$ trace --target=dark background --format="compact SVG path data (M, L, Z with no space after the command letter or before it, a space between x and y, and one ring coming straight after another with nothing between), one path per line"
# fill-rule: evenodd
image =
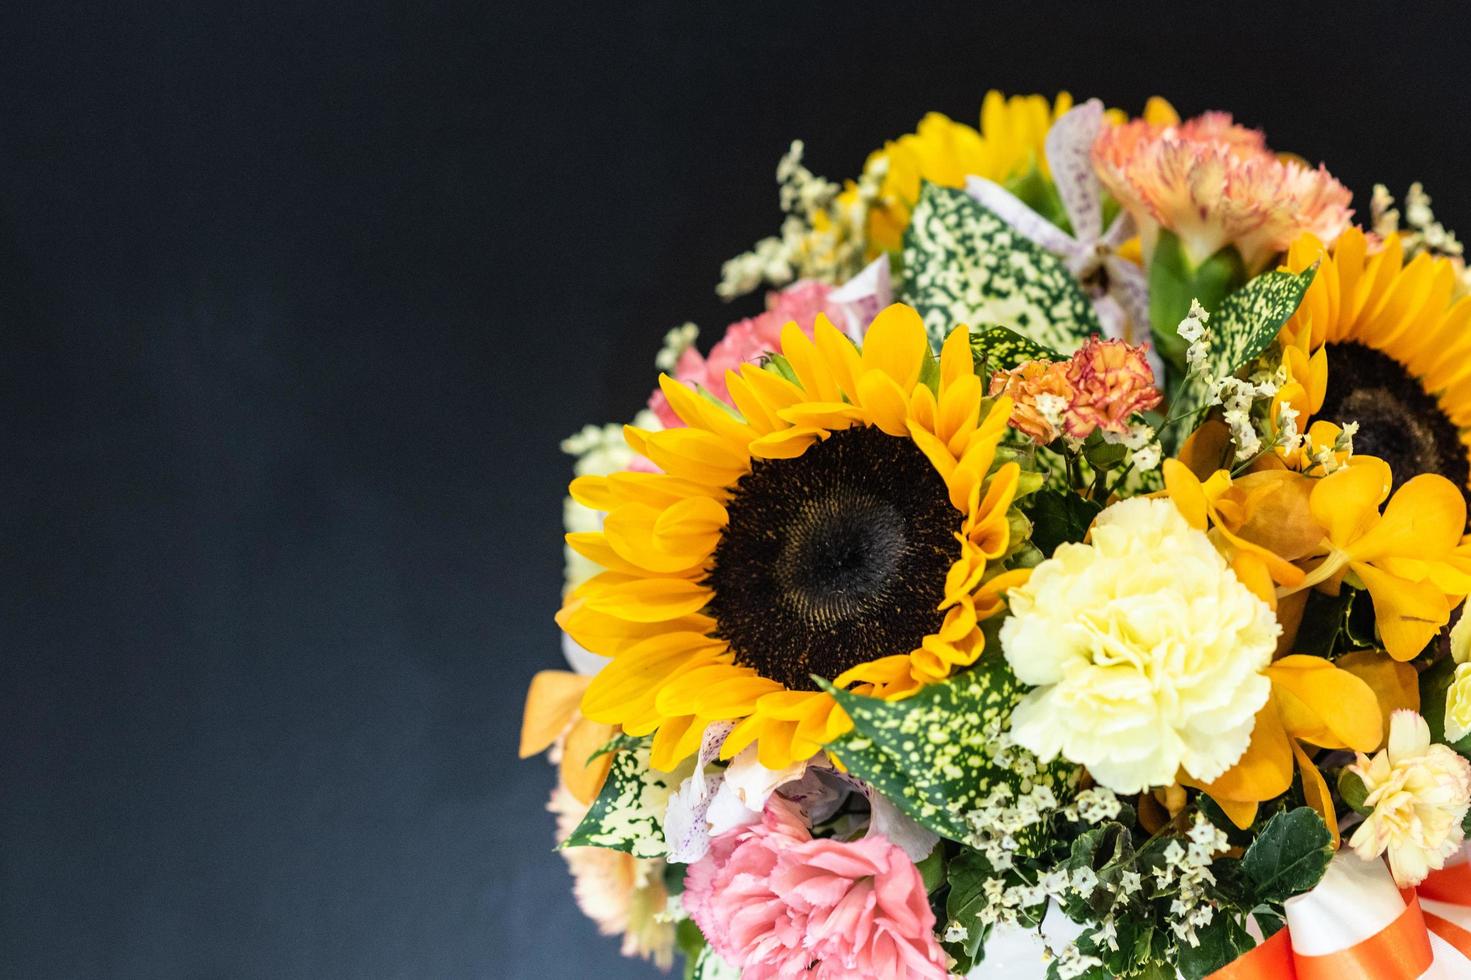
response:
M560 504L569 464L556 442L585 422L629 418L653 385L652 357L666 328L694 318L713 336L757 301L725 307L712 294L720 263L777 227L774 165L792 137L806 138L813 169L839 178L933 107L973 122L984 90L1071 91L1136 111L1157 91L1186 112L1227 106L1281 147L1323 160L1365 200L1372 182L1426 181L1444 221L1471 231L1465 17L1459 6L1212 5L1210 19L1193 21L1177 6L970 4L358 4L337 2L7 6L0 27L0 488L0 555L0 975L19 977L604 977L649 975L577 914L543 807L553 773L512 758L525 684L536 669L557 665Z

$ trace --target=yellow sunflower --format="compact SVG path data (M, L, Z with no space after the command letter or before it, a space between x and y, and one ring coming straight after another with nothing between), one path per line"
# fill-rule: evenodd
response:
M852 727L845 713L812 680L813 674L872 697L901 698L977 660L985 644L978 623L1002 609L1002 591L1025 580L1026 571L998 572L1011 543L1011 507L1021 472L1014 461L993 467L1012 405L1000 398L985 415L966 328L956 328L942 348L934 389L921 380L929 354L923 322L913 309L895 304L874 319L861 351L821 316L811 339L789 323L780 337L788 375L748 364L726 378L738 414L666 376L660 385L685 426L656 432L627 429L629 444L663 471L577 478L569 490L576 500L607 514L602 532L567 535L569 545L606 569L568 595L557 621L584 647L614 658L590 684L581 704L584 716L639 736L653 733L652 765L667 771L695 752L709 723L737 722L721 751L726 759L755 742L760 763L776 770L811 755Z
M1389 465L1396 488L1420 473L1439 473L1464 489L1471 484L1471 297L1453 298L1457 274L1452 260L1421 254L1406 265L1399 235L1389 235L1375 251L1361 229L1350 228L1329 251L1316 239L1306 235L1291 246L1286 263L1294 273L1320 262L1315 279L1281 335L1289 378L1281 398L1294 403L1302 418L1318 413L1326 420L1359 424L1352 443L1356 452L1379 457ZM1331 445L1335 427L1312 442Z

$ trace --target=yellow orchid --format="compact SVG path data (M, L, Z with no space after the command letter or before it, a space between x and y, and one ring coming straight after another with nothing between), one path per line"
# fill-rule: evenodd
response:
M522 759L541 753L561 739L560 781L576 799L586 806L598 796L611 766L612 754L605 754L594 759L592 755L609 742L617 730L614 726L593 721L581 715L579 705L592 677L560 670L544 670L535 675L528 690L520 738L519 754Z
M1291 588L1301 585L1306 574L1292 562L1308 554L1318 535L1314 531L1305 542L1302 533L1307 509L1307 481L1300 475L1279 469L1263 471L1235 479L1224 469L1215 471L1203 481L1180 460L1170 459L1163 463L1166 492L1194 527L1208 531L1244 584L1275 609L1278 585Z
M1385 649L1398 661L1416 657L1448 621L1451 612L1471 590L1471 567L1460 544L1466 521L1466 503L1458 487L1437 474L1421 474L1407 481L1389 498L1392 479L1389 465L1376 458L1359 456L1348 466L1316 482L1310 498L1311 513L1325 533L1326 557L1297 585L1287 589L1294 591L1350 575L1369 592ZM1389 497L1382 515L1379 507Z
M1320 812L1337 842L1337 823L1329 788L1304 745L1327 749L1351 748L1363 752L1374 752L1383 741L1384 727L1380 698L1365 680L1321 657L1293 654L1276 661L1264 671L1272 683L1272 695L1257 716L1248 749L1232 768L1208 785L1181 778L1181 782L1207 792L1237 826L1245 828L1254 820L1259 802L1280 796L1291 786L1294 768L1301 772L1306 801Z

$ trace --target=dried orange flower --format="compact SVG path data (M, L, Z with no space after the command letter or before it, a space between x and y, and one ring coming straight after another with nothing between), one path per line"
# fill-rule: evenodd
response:
M1077 439L1085 439L1097 428L1116 435L1126 435L1130 429L1128 419L1133 413L1145 411L1157 405L1162 399L1142 346L1132 346L1121 340L1100 340L1096 336L1089 339L1066 365L1066 377L1074 392L1064 419L1065 434Z
M1065 414L1074 397L1074 389L1067 376L1068 362L1028 361L1009 371L997 371L992 375L989 391L991 397L1006 395L1013 399L1013 410L1008 423L1039 444L1045 445L1057 438L1062 427Z

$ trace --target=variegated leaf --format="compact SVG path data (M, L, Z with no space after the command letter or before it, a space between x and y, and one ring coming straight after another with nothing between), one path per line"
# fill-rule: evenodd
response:
M632 747L620 747L614 755L605 784L583 819L563 843L562 847L596 846L622 851L640 858L658 858L668 853L662 830L662 820L670 795L678 786L681 780L678 775L656 771L650 768L648 739L643 739Z
M920 311L933 344L938 348L953 325L986 323L1004 325L1031 341L1069 354L1101 327L1089 299L1061 259L1035 245L962 190L926 184L914 210L904 239L902 299Z
M949 839L966 842L976 836L967 814L982 808L983 801L998 783L1006 783L1014 790L1022 789L1022 770L1030 770L1029 783L1052 786L1061 799L1076 780L1077 770L1065 764L1042 765L1018 746L1003 746L1000 737L1024 689L998 652L989 652L972 668L948 680L928 686L910 698L887 702L832 689L832 693L853 721L854 730L827 747L855 775L869 783L921 825Z
M1316 272L1315 267L1298 274L1277 270L1260 275L1226 297L1208 319L1210 345L1206 366L1206 376L1218 379L1232 376L1253 361L1275 340L1283 325L1297 309ZM1204 407L1211 393L1206 383L1198 377L1191 379L1182 392L1178 404L1170 407L1171 416L1180 416Z
M998 371L1012 369L1028 361L1065 361L1066 356L1040 344L1036 343L1005 327L992 327L971 337L971 346L977 371L988 377Z

